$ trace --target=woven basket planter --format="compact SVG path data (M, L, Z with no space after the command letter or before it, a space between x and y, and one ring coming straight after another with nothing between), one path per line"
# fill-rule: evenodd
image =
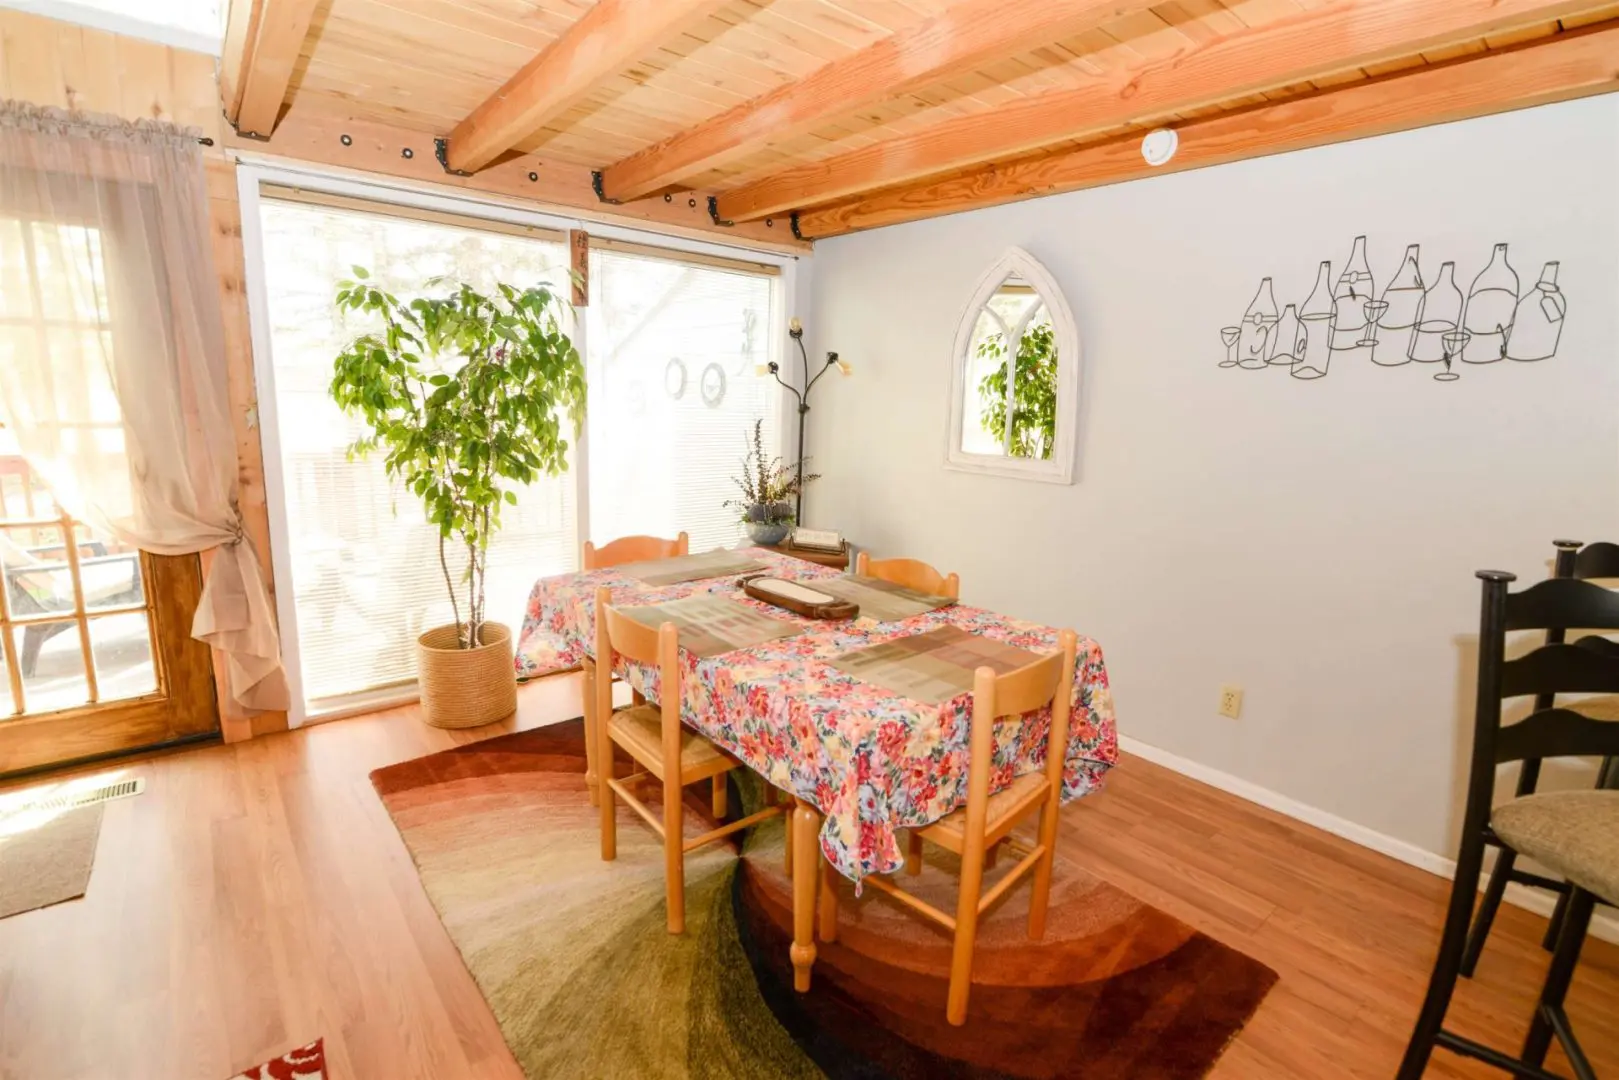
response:
M453 624L430 629L418 638L418 673L423 719L430 725L442 728L471 728L510 717L516 710L516 685L511 632L504 624L485 622L481 630L483 644L468 650L458 648L458 628Z

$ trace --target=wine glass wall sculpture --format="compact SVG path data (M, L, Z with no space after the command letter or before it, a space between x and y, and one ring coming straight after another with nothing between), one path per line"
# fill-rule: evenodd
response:
M1485 365L1505 360L1532 362L1555 357L1568 307L1558 282L1560 262L1546 261L1538 279L1527 288L1508 260L1508 244L1496 243L1489 259L1463 292L1454 262L1444 261L1429 278L1424 275L1419 244L1409 244L1392 276L1380 280L1372 270L1366 236L1356 236L1348 258L1335 277L1330 260L1319 263L1313 287L1302 302L1278 305L1274 280L1265 276L1238 325L1221 327L1220 367L1258 371L1283 366L1294 379L1313 380L1326 376L1334 360L1396 367L1413 363L1443 365L1432 377L1441 382L1457 381L1463 365Z

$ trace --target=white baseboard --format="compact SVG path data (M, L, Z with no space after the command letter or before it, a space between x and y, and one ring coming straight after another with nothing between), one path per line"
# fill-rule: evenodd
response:
M1232 775L1125 736L1119 736L1119 743L1122 750L1223 791L1397 860L1447 879L1454 875L1454 860L1374 830ZM1511 884L1504 895L1507 902L1544 916L1551 915L1556 899L1543 891ZM1602 940L1619 944L1619 917L1600 910L1592 921L1590 934Z

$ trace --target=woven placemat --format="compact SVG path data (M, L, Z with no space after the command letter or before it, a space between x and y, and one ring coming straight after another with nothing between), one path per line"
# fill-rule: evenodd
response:
M898 621L954 604L956 600L943 596L928 594L877 578L854 575L845 575L840 577L815 580L812 587L856 604L859 608L861 617L883 622Z
M616 570L648 585L662 586L712 578L737 575L765 568L765 564L740 552L722 549L708 552L640 562L621 564Z
M953 626L943 626L927 632L894 639L840 656L831 666L860 680L931 706L942 703L972 689L974 673L978 667L989 666L1001 675L1041 659L1037 654L984 637L974 635Z
M674 622L679 632L681 648L702 658L706 658L754 646L802 632L803 626L774 617L721 596L704 594L658 604L620 609L623 614L645 625L656 627L665 622Z

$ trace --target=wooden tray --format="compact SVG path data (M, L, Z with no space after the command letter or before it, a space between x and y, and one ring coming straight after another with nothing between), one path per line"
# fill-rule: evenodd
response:
M755 575L741 579L740 585L749 597L811 619L826 620L852 619L859 615L858 605L818 590L806 583L765 575Z

